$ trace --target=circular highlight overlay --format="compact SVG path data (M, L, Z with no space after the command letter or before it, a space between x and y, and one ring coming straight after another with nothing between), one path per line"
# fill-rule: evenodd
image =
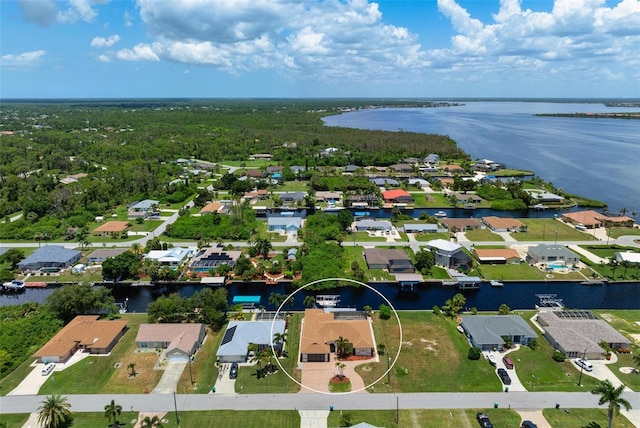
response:
M391 370L395 365L399 357L403 341L402 326L397 312L391 303L382 293L365 283L356 280L344 278L327 278L311 282L297 289L286 297L277 309L271 324L270 333L272 338L274 334L274 322L277 318L285 303L299 292L310 286L321 283L331 281L344 281L354 283L365 286L380 296L389 306L393 312L398 323L399 333L399 339L398 350L392 363L390 363L388 369L377 379L370 384L359 389L347 392L333 393L325 391L319 391L296 380L291 374L287 372L281 364L278 358L274 358L280 369L295 383L305 388L317 393L331 395L344 395L363 391L379 382L392 371ZM272 342L271 346L272 352L276 353Z

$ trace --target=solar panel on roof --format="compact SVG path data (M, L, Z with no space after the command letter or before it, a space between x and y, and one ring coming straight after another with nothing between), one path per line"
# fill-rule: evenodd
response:
M222 340L221 345L224 345L232 341L237 327L237 325L235 325L226 330L226 331Z

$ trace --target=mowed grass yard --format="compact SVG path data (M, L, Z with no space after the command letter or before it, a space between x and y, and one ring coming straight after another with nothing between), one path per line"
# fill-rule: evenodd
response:
M536 219L520 218L519 220L527 226L527 232L512 233L511 235L515 240L520 241L587 241L596 239L590 234L581 232L573 228L558 220L552 219Z
M76 394L126 393L148 393L155 387L164 371L152 369L159 358L155 352L136 353L135 339L140 324L147 321L147 314L123 314L122 319L127 320L127 331L108 356L89 356L61 372L54 372L40 389L39 394L63 394L72 391ZM136 364L135 370L137 375L129 379L129 371L126 366L131 363Z
M513 428L519 426L521 419L517 411L505 409L470 409L466 410L454 409L428 409L413 409L409 410L400 410L397 415L399 423L396 423L396 410L369 410L343 411L350 416L353 425L364 422L377 426L389 427L442 428L477 428L476 413L481 411L487 414L495 428ZM340 411L334 411L328 416L328 427L340 427Z
M472 361L467 358L469 346L465 337L456 330L457 321L429 312L403 312L399 313L402 326L402 347L397 363L391 370L390 387L386 386L386 376L372 388L374 392L454 392L501 391L501 383L490 364L484 360ZM382 377L387 369L387 355L395 359L400 340L400 330L394 316L388 320L381 320L375 312L373 326L377 343L384 343L387 353L379 363L369 363L359 366L356 370L367 386Z
M543 409L543 415L553 428L587 428L606 427L608 423L607 413L605 409L568 409L569 413L565 412L564 409L554 409ZM635 426L626 418L621 414L614 417L614 426L617 428L632 428Z

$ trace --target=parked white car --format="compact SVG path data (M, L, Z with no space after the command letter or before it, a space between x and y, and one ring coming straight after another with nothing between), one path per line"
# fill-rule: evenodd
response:
M587 371L590 372L593 370L593 366L592 365L588 360L578 358L580 359L576 359L575 362L577 366L582 368Z

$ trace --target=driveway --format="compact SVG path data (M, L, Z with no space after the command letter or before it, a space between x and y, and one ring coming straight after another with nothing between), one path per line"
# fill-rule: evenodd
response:
M544 417L542 410L517 410L521 417L521 422L525 420L529 420L536 424L538 428L553 428ZM562 409L557 411L563 411Z
M496 368L495 372L497 377L500 378L497 374L497 369L502 368L506 370L511 380L511 385L506 385L502 384L502 390L504 390L507 386L511 392L522 392L527 391L526 389L519 379L516 372L516 366L514 363L514 369L507 369L502 360L502 358L510 352L516 351L520 347L517 347L504 353L499 352L489 351L484 352L485 357L488 361L488 355L493 354L496 359Z
M301 382L304 387L299 391L302 393L313 393L314 391L321 392L329 392L329 382L332 377L338 374L338 370L335 365L335 362L313 362L311 363L302 363L301 378ZM364 390L364 382L360 376L355 372L355 367L362 364L376 360L371 358L371 360L349 361L340 361L346 365L342 373L351 380L351 391Z
M78 351L65 363L55 363L55 368L49 375L45 376L41 375L41 370L45 364L32 363L33 369L16 388L9 392L7 395L36 395L42 386L48 378L55 378L56 373L63 370L68 367L85 358L90 354Z
M609 368L606 364L611 364L617 362L617 356L614 354L612 354L612 359L608 361L606 360L589 360L593 367L593 371L589 372L585 370L582 370L582 375L590 376L595 378L599 380L608 380L616 387L622 384L622 383L617 377ZM574 359L570 360L579 372L582 368L576 364ZM625 391L630 391L632 390L625 386Z
M169 394L175 392L180 378L187 364L188 363L168 363L160 380L158 384L151 393Z
M229 374L231 363L225 363L221 365L219 370L219 374L215 384L215 394L235 394L235 385L236 379L229 379ZM246 366L246 364L241 364L241 366ZM212 391L209 392L212 393Z

